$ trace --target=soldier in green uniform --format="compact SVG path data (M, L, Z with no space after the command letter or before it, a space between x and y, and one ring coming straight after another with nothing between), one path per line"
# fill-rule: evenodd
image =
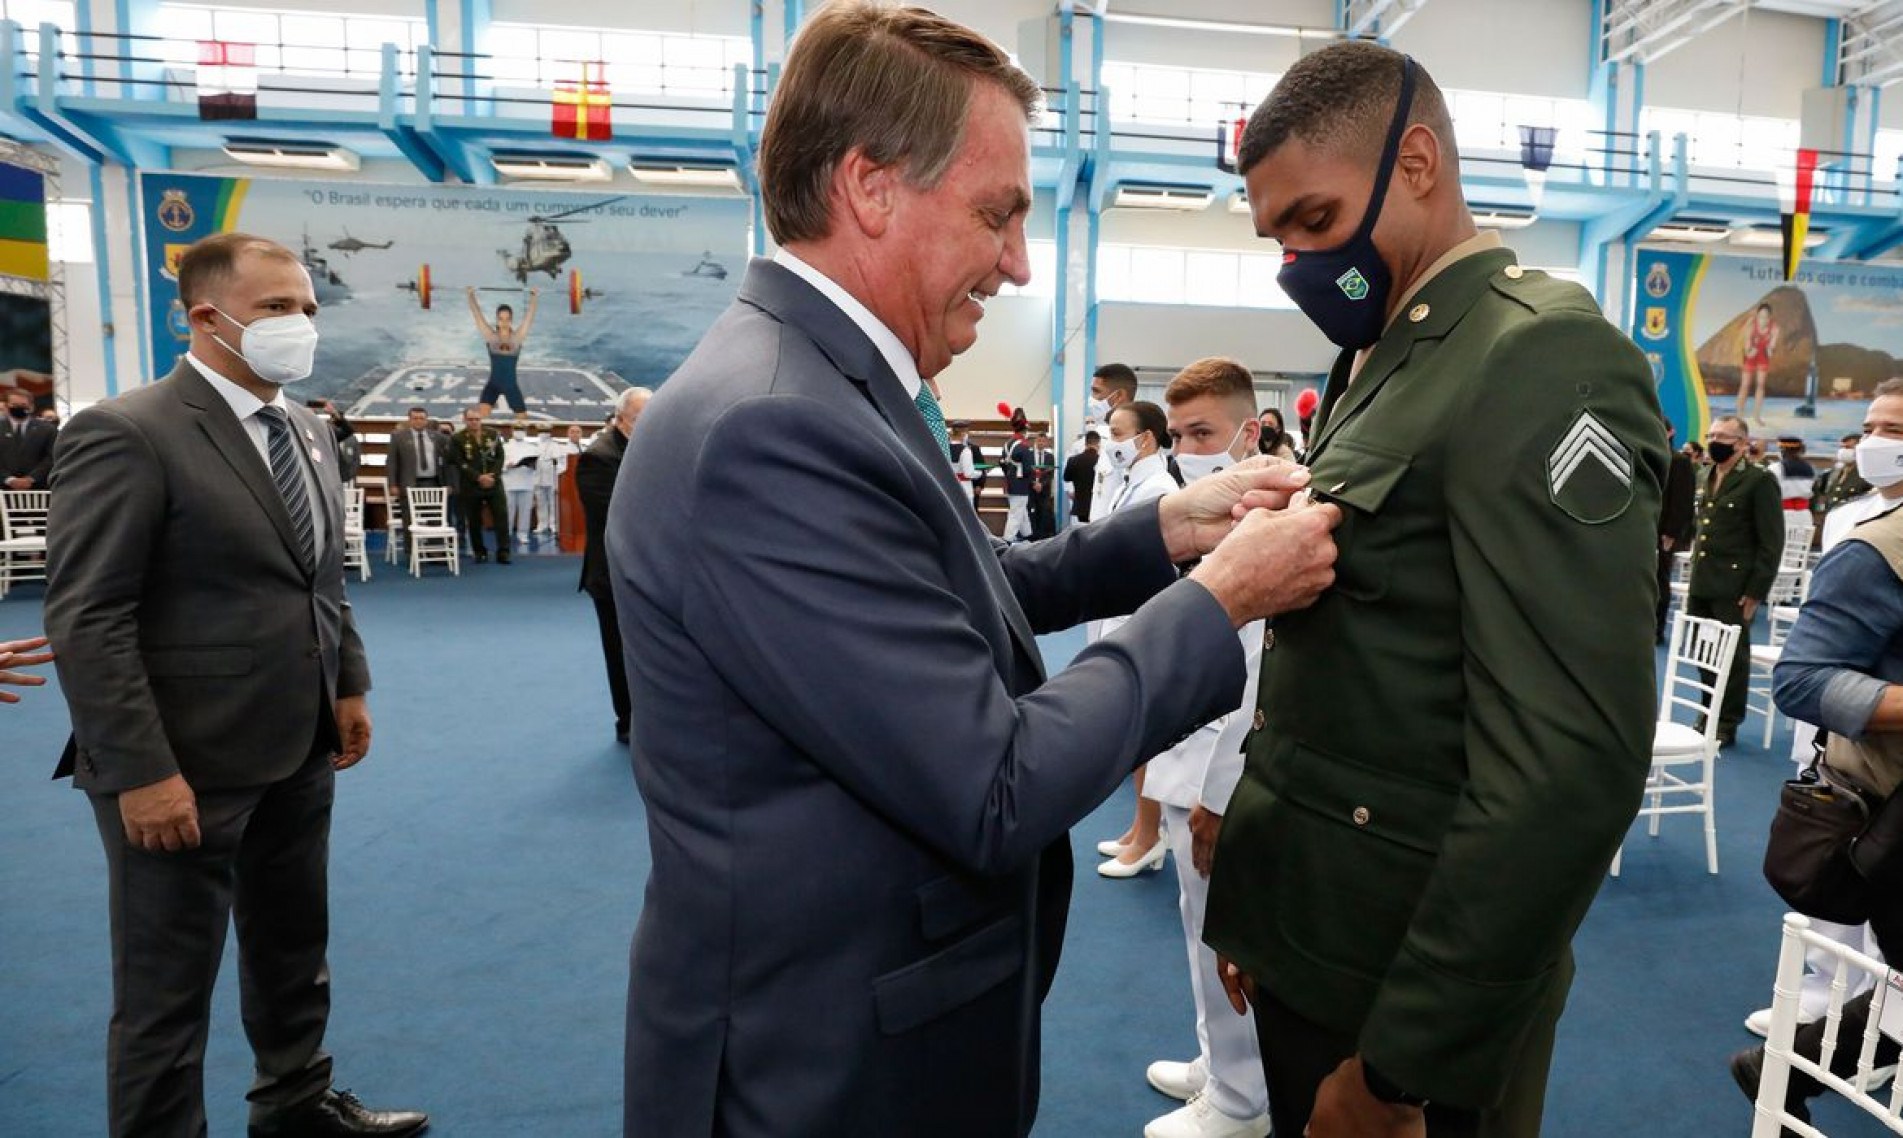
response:
M1275 1134L1321 1138L1432 1134L1515 1138L1537 1135L1556 1025L1572 975L1570 944L1641 801L1655 716L1653 609L1665 434L1648 364L1581 288L1520 267L1494 234L1478 234L1462 197L1454 132L1442 95L1420 66L1383 46L1351 41L1310 54L1293 66L1248 123L1240 153L1257 232L1283 244L1282 287L1343 351L1330 376L1308 454L1314 496L1341 506L1336 584L1310 610L1277 618L1264 640L1260 697L1243 777L1222 824L1210 885L1205 938L1222 955L1235 1002L1253 996Z
M488 506L497 548L497 560L504 565L512 562L507 532L508 510L501 477L504 466L504 445L498 432L483 425L483 416L480 410L473 408L464 413L465 428L451 437L450 460L458 472L460 503L475 560L483 563L488 559L482 532L483 506Z
M1854 451L1863 436L1857 433L1850 433L1842 437L1835 464L1828 470L1818 476L1814 485L1811 509L1820 532L1824 516L1839 505L1869 493L1874 487L1859 474Z
M1716 619L1741 628L1740 641L1731 666L1719 718L1719 740L1730 746L1745 713L1748 679L1750 630L1758 607L1768 595L1780 564L1785 536L1785 523L1777 476L1745 458L1751 438L1747 423L1730 415L1712 421L1705 444L1711 462L1700 483L1686 607L1688 615Z

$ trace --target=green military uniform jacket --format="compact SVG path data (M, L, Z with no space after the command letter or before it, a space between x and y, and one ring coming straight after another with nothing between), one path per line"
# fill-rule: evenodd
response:
M504 445L499 433L484 426L474 433L466 428L455 433L451 438L450 460L461 472L461 485L471 490L479 489L478 476L485 474L501 477L504 464Z
M1486 1108L1500 1101L1535 1024L1552 1022L1571 975L1570 944L1636 811L1649 764L1656 698L1653 636L1658 518L1667 460L1664 427L1647 362L1580 288L1519 267L1499 248L1462 258L1431 279L1395 319L1349 386L1347 355L1333 369L1308 461L1315 491L1341 506L1336 584L1310 608L1277 617L1264 643L1260 695L1244 776L1224 821L1211 879L1204 938L1292 1009L1320 1025L1355 1036L1365 1061L1405 1090L1454 1107Z
M1696 532L1692 549L1688 596L1704 599L1734 601L1746 596L1762 601L1768 596L1781 560L1786 528L1778 480L1771 472L1742 460L1727 474L1715 495L1710 491L1717 467L1708 468L1701 479L1696 514Z
M1836 467L1818 476L1814 486L1812 509L1819 515L1826 514L1837 506L1870 492L1874 487L1863 478L1853 464Z

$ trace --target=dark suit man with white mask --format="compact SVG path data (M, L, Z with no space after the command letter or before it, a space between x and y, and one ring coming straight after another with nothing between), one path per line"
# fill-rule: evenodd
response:
M255 1057L250 1135L409 1135L428 1126L424 1114L376 1112L331 1087L331 1060L321 1047L329 1009L327 867L334 773L360 762L371 745L367 662L343 590L341 493L331 428L280 390L310 373L317 339L312 281L295 254L272 242L234 232L196 242L178 261L179 292L191 327L190 351L166 379L78 414L61 434L53 471L45 622L75 729L59 771L88 793L105 850L110 882L114 1009L108 1043L108 1113L112 1135L187 1137L207 1132L202 1080L211 998L228 922L236 921L243 1024Z
M1039 89L995 44L924 10L851 0L813 12L795 39L763 131L761 200L781 254L750 265L735 302L650 403L615 489L606 541L637 723L632 750L654 855L631 961L624 1127L628 1135L1010 1136L1029 1132L1037 1105L1039 1004L1057 962L1072 870L1066 833L1148 755L1240 702L1245 670L1236 630L1253 619L1307 603L1331 580L1333 507L1281 512L1306 473L1263 460L1052 540L1005 547L984 532L949 464L944 421L929 381L975 341L987 299L1030 276L1024 233L1030 194L1028 131ZM1129 624L1047 679L1034 633L1136 610ZM1202 556L1182 581L1175 565Z

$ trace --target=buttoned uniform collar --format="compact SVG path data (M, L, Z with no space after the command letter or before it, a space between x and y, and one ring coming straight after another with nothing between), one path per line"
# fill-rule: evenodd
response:
M239 422L248 421L261 407L272 406L285 412L286 404L281 387L274 392L274 398L267 402L258 399L254 394L225 377L189 351L185 355L186 361L192 365L230 407Z
M1391 329L1405 314L1416 296L1437 277L1455 264L1473 255L1504 247L1503 239L1497 231L1483 230L1472 237L1458 243L1443 253L1427 269L1402 295L1394 307L1385 328ZM1356 377L1374 349L1372 345L1356 353L1350 380Z
M916 400L923 383L915 360L899 338L873 313L835 281L788 250L781 248L774 253L773 262L788 270L813 287L840 309L871 341L900 383L909 399Z

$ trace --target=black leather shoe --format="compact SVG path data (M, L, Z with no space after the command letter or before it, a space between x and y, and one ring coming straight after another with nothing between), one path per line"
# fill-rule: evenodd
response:
M1763 1046L1735 1053L1729 1060L1729 1068L1734 1080L1750 1101L1756 1102L1760 1085L1765 1054ZM1792 1094L1787 1091L1785 1111L1798 1121L1809 1124L1811 1120L1807 1105L1801 1094ZM1784 1128L1780 1133L1791 1138L1796 1138L1795 1132ZM1798 1077L1796 1072L1792 1072L1793 1081Z
M402 1136L419 1134L429 1127L427 1114L413 1111L373 1111L367 1108L351 1092L328 1089L315 1098L251 1122L248 1129L250 1138L347 1138L351 1136Z
M510 564L512 561L512 554L506 550L502 550L497 555L497 559L500 564Z
M478 563L485 563L489 560L486 550L476 550L474 554L475 561Z

